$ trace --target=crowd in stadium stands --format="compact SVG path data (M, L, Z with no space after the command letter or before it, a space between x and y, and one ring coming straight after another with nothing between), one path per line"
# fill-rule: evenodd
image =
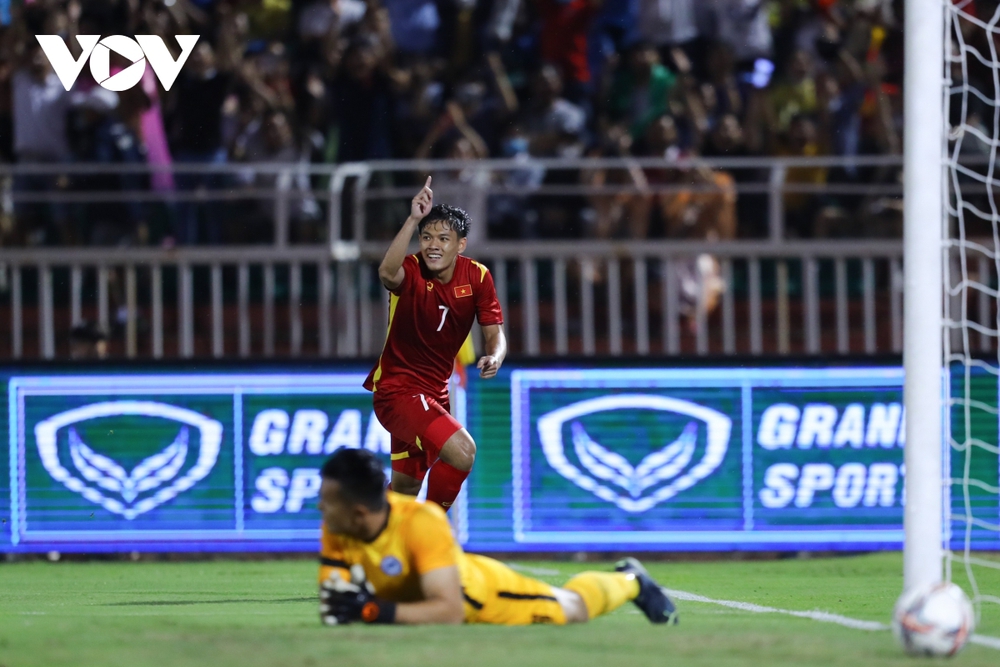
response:
M24 0L8 26L0 26L0 161L23 163L330 163L411 157L505 158L607 156L723 157L894 154L901 153L902 0L33 0ZM481 233L493 238L758 238L767 234L767 198L762 189L736 196L739 183L767 183L766 171L711 167L545 170L526 161L524 168L495 174L474 169L433 173L443 201L469 207ZM28 202L0 211L0 243L9 245L267 242L271 237L272 202L150 204L144 200L119 204ZM70 94L64 92L33 34L158 34L174 49L173 34L200 34L201 39L172 89L165 93L149 67L140 85L117 95L93 84L87 67ZM789 237L897 234L899 201L891 197L788 193L783 201ZM274 186L274 175L176 174L162 171L147 175L24 175L14 179L17 192L150 189L155 192ZM895 183L898 169L791 168L789 183ZM293 203L293 241L322 241L325 228L324 201L301 196ZM609 194L526 197L541 184L627 185ZM517 192L475 201L476 179L497 178ZM390 206L369 233L389 237L402 218ZM395 175L390 184L418 188L422 174ZM321 190L325 185L300 174L292 187ZM647 191L656 183L692 187L667 193Z

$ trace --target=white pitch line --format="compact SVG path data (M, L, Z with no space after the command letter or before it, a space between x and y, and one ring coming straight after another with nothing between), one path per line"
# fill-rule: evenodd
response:
M870 631L881 631L888 630L889 626L879 622L859 620L828 612L820 611L794 611L759 605L745 602L714 599L683 591L666 589L669 595L679 600L714 604L752 613L775 613L837 624L854 629Z
M880 622L860 620L824 611L801 611L789 610L737 601L714 599L688 592L670 589L665 589L667 593L678 600L698 602L717 605L753 613L776 613L823 622L832 623L853 629L869 631L884 631L890 629L888 625ZM1000 650L1000 638L975 634L968 640L972 643L995 649Z
M833 613L818 610L810 611L801 611L789 610L738 601L713 599L689 592L665 588L669 595L679 600L713 604L751 613L776 613L823 622L832 623L853 629L868 631L885 631L890 629L889 625L879 622L856 619ZM534 576L557 576L561 574L560 570L527 566L516 563L507 563L511 568ZM1000 650L1000 638L976 634L969 638L970 643Z
M975 644L984 646L995 649L1000 650L1000 638L997 638L989 636L985 636L976 634L970 637L969 641Z

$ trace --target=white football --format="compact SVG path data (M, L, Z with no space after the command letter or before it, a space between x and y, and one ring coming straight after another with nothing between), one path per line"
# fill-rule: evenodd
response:
M897 639L908 653L915 655L942 657L952 656L958 653L975 630L975 618L971 603L961 588L949 581L915 588L905 592L896 603L892 621L892 630Z

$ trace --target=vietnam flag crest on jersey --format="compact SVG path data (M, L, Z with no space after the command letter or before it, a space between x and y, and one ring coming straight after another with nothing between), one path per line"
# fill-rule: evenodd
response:
M454 370L455 359L476 320L483 327L503 324L503 318L492 277L486 267L461 255L456 257L452 280L443 284L428 270L418 255L408 255L404 261L404 280L390 295L386 340L378 362L363 385L371 391L414 394L422 392L440 401L447 399L449 380Z

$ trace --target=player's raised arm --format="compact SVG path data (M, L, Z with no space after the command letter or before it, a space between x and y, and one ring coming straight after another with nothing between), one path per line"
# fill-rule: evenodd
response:
M403 264L411 239L418 224L430 211L433 205L433 193L430 186L432 180L429 175L424 186L411 202L411 213L390 245L379 268L379 277L384 286L391 291L399 287L405 278L405 271Z
M500 368L505 358L507 351L507 345L505 335L501 324L482 326L485 343L486 354L479 361L476 367L480 369L480 377L486 379L494 377Z

